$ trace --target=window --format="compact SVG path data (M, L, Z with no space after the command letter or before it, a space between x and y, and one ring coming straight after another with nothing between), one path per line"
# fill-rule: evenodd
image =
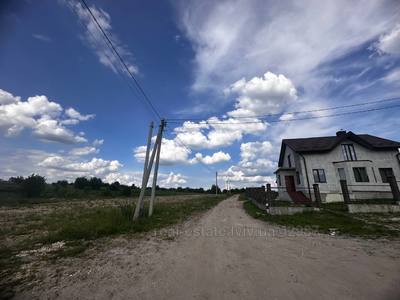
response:
M287 159L288 157L288 167L291 168L292 166L291 159L291 155L288 155Z
M314 182L317 183L326 183L326 178L325 174L324 169L313 169Z
M357 167L353 168L353 170L356 183L357 182L369 182L369 180L366 169L365 167Z
M278 186L281 186L281 179L280 175L277 175L277 182Z
M343 155L345 160L349 161L353 161L357 160L356 154L354 149L354 145L352 144L342 144L342 149Z
M391 168L379 168L379 170L382 180L382 182L386 183L390 182L388 180L388 177L392 177L394 176L393 169Z
M342 180L346 180L346 177L344 168L338 168L339 179Z
M299 172L296 172L296 180L298 185L302 184L301 183L300 179L300 175Z

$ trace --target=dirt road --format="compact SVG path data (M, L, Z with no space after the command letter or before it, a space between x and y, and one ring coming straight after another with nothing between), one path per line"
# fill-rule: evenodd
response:
M156 235L138 242L131 239L114 242L101 252L89 253L88 257L74 260L57 269L53 266L43 271L45 275L41 285L17 294L17 298L105 299L291 299L400 299L400 242L357 240L291 231L255 220L245 213L235 196L222 202L216 207L201 217L184 225L168 233L177 235L174 240L167 240Z

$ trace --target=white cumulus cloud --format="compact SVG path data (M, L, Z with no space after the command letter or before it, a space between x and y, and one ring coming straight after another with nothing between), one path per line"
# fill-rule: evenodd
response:
M28 97L26 101L21 100L21 97L15 96L8 92L0 89L0 131L4 132L6 136L16 136L23 130L27 128L32 130L33 134L42 140L71 144L84 142L88 141L80 134L76 134L72 131L64 126L62 115L63 109L61 105L53 101L51 101L44 95ZM75 110L72 110L80 116L75 124L81 121L91 119L94 115L88 115L84 116Z
M95 148L97 147L86 146L86 147L75 148L71 149L69 153L70 155L79 156L83 156L91 154L95 154L99 153L99 149Z
M231 160L231 156L227 153L225 153L221 151L214 153L211 156L209 155L204 156L200 153L196 153L194 158L192 160L193 163L198 162L203 163L207 165L216 164L216 163L225 162Z
M160 181L160 186L167 187L177 187L182 185L186 183L187 182L186 177L179 173L170 172L166 177Z
M235 105L236 110L228 112L228 115L235 117L255 116L280 112L297 99L297 92L295 87L291 80L287 78L282 74L278 75L270 72L266 72L263 77L254 77L248 81L244 78L232 84L229 88L224 91L227 93L234 93L238 94L237 102Z

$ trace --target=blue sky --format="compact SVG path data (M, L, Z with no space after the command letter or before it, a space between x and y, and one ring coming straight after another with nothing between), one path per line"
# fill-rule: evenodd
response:
M369 113L303 121L259 123L255 115L279 114L271 120L323 115L400 104L398 101L349 109L294 115L287 112L345 105L400 96L400 6L397 1L309 1L300 5L293 1L135 1L96 1L86 0L162 116L168 119L197 119L193 122L168 124L162 147L160 184L164 186L211 186L215 170L221 174L221 181L229 177L233 186L258 185L272 181L282 138L331 135L341 128L358 133L369 133L400 141L398 107ZM158 121L143 100L128 87L129 80L105 44L93 21L78 1L45 1L3 1L0 7L0 151L0 178L37 173L44 175L50 181L66 178L71 181L78 176L98 176L106 181L139 184L142 168L143 149L150 120ZM243 124L243 120L256 122Z

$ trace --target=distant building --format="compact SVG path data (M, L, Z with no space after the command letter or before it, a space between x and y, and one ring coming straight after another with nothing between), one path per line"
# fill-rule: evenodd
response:
M338 131L335 136L289 139L282 140L278 168L275 172L279 191L279 199L297 202L307 202L314 198L313 191L313 184L318 182L323 202L333 202L344 201L341 193L340 180L345 179L349 187L350 199L393 198L387 180L388 176L395 176L396 180L400 179L400 166L399 153L400 143L367 134L356 134L352 132Z

